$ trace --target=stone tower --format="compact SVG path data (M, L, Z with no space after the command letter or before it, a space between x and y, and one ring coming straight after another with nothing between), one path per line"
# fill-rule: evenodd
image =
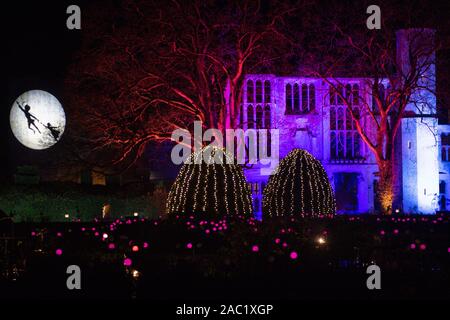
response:
M437 196L439 192L439 164L438 159L436 101L435 91L436 85L434 42L435 36L435 31L431 29L403 29L396 32L397 42L397 60L399 67L398 73L404 84L413 72L419 71L418 85L413 88L410 101L407 105L405 115L401 122L401 159L401 181L402 205L404 212L430 214L435 212L437 205Z

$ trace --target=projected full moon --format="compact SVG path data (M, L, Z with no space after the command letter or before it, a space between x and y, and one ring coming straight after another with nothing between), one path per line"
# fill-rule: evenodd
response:
M10 115L10 123L14 136L25 146L31 149L37 150L41 150L49 148L59 141L64 131L66 122L65 114L61 103L51 94L45 91L39 90L31 90L20 95L14 102L11 108Z

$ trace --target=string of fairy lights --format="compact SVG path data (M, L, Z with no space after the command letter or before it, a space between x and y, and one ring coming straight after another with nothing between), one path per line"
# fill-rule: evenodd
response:
M264 191L263 204L263 211L265 215L272 216L296 215L311 216L315 216L331 214L335 214L336 210L336 204L335 197L326 173L321 163L305 150L298 149L294 149L280 162L275 174L271 176L267 185Z
M234 158L222 148L214 146L208 146L194 153L189 157L181 169L168 195L166 206L167 213L187 213L204 212L221 214L252 215L252 201L242 169L236 162ZM216 160L221 159L220 163Z

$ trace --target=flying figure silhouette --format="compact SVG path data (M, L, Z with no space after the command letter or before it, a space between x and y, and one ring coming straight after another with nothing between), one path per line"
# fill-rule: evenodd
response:
M60 131L55 129L59 128L55 126L51 126L50 122L49 124L48 122L46 126L45 126L51 133L55 141L59 141L58 140L60 133Z
M34 134L35 132L35 130L30 126L34 126L35 129L40 133L41 133L38 127L36 126L35 121L41 122L37 118L32 114L30 112L31 107L27 104L26 104L24 108L17 102L16 102L23 113L24 111L25 116L27 119L28 124L28 128L33 131Z

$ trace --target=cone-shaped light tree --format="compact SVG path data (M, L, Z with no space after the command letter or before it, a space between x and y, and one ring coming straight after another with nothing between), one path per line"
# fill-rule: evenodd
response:
M265 216L281 216L292 215L315 216L322 214L335 214L336 210L336 204L334 194L327 175L321 163L305 150L297 149L293 149L280 163L276 170L275 174L271 176L267 185L264 190L263 207L263 212Z
M167 213L205 213L223 215L252 215L252 207L251 194L249 190L241 167L237 165L235 159L223 149L211 146L207 146L200 151L193 153L187 160L181 169L169 193L166 206Z

